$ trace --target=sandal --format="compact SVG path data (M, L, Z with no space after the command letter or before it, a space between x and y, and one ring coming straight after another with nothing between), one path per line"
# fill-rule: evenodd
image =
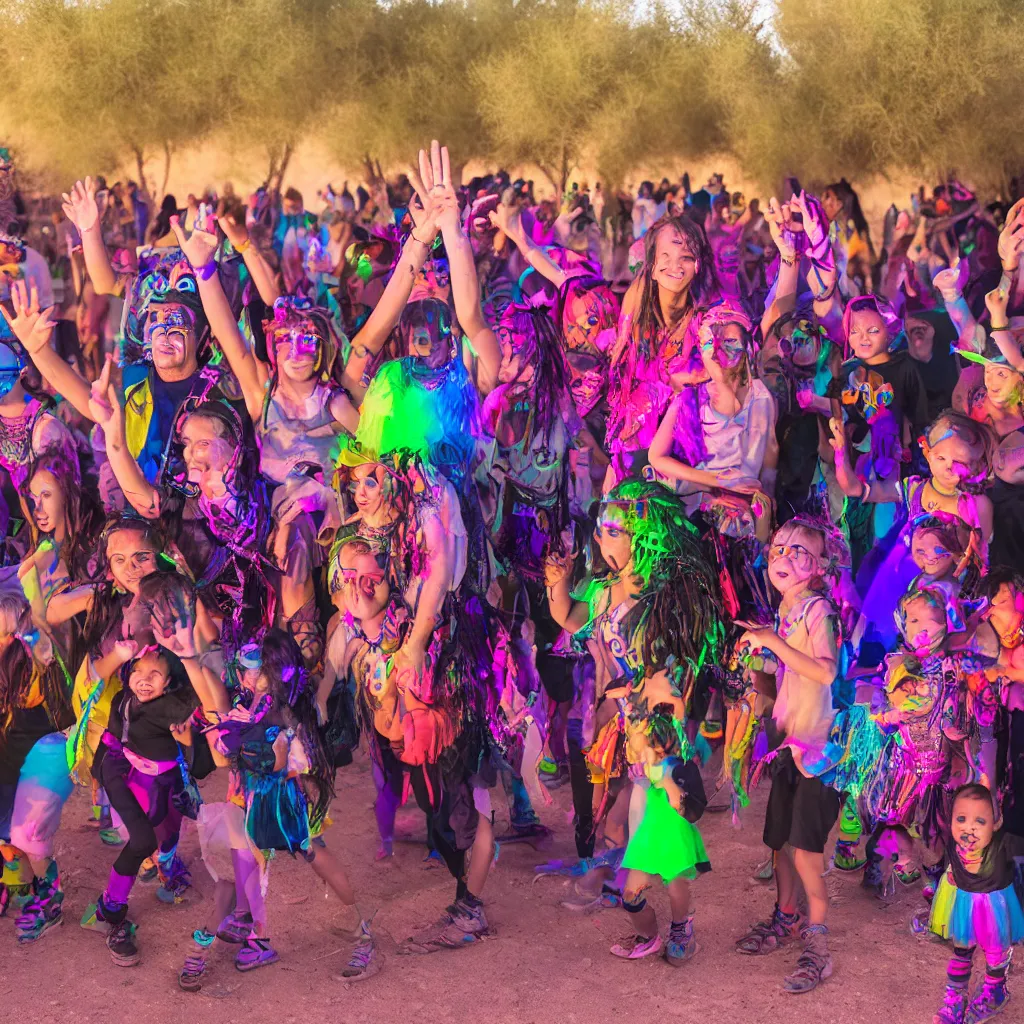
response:
M810 925L801 933L805 943L804 950L798 960L795 971L783 980L783 990L792 994L802 994L812 991L823 981L830 977L833 971L833 962L827 947L828 928L823 925Z
M791 921L788 915L784 915L776 904L772 917L754 925L748 933L735 943L737 952L747 955L765 955L793 942L800 937L800 924L798 915L792 915Z

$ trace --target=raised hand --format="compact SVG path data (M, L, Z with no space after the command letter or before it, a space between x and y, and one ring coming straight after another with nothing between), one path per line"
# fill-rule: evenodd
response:
M423 149L419 153L419 180L423 187L423 191L418 190L425 203L424 191L436 212L435 221L442 232L461 231L461 221L458 200L451 182L449 153L446 147L442 147L437 140L432 140L429 156Z
M194 270L198 271L210 264L217 249L218 243L217 236L211 232L199 229L194 230L190 236L186 237L184 228L179 219L176 215L170 221L172 230L180 247Z
M998 251L1004 270L1009 271L1016 270L1019 260L1021 247L1024 242L1024 199L1020 199L1013 206L1007 215L1005 223L998 240Z
M829 420L829 424L831 435L829 442L836 455L845 458L845 452L847 443L844 424L833 416Z
M810 201L804 190L791 199L791 206L803 216L802 224L812 250L819 250L827 242L827 229L818 215L820 208Z
M1005 278L997 287L985 295L985 303L990 314L991 324L998 327L1005 326L1008 322L1007 309L1009 301L1008 291L1004 284Z
M96 197L96 185L92 178L87 176L84 182L78 180L69 193L62 194L62 207L65 215L76 227L80 233L84 233L96 227L99 221L100 213Z
M248 229L244 223L239 225L232 214L227 212L230 206L222 199L217 214L217 223L233 247L238 250L249 241Z
M112 652L120 665L125 664L133 659L139 653L139 644L133 639L117 641L113 646Z
M769 201L765 217L772 239L779 251L781 259L787 263L794 263L796 256L795 247L784 237L785 222L782 209L777 198L773 196Z
M119 436L123 429L123 415L116 386L111 383L111 377L113 362L111 355L107 355L100 376L91 385L88 404L91 417L100 426L108 440Z
M573 570L574 558L571 553L560 555L553 552L546 557L544 564L544 579L546 587L553 587L568 577Z
M0 306L3 313L15 335L30 355L34 355L49 345L55 324L51 317L53 306L43 311L39 310L38 291L35 285L28 288L25 281L20 280L11 282L11 299L14 306L14 314L13 318Z
M958 257L950 266L934 274L932 280L933 285L947 301L960 296L962 286L960 260Z
M194 636L195 622L194 610L191 606L185 594L179 594L173 601L163 602L151 607L151 622L154 635L159 644L182 659L194 658L197 654Z
M520 227L520 212L515 206L502 203L488 215L491 225L497 228L506 235L512 237L518 235Z

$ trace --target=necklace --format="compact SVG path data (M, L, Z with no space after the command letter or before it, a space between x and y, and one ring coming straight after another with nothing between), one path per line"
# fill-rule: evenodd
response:
M949 493L943 491L937 487L930 478L927 482L927 486L937 497L933 498L923 497L922 504L927 511L933 511L942 505L942 499L958 499L960 494L956 491Z

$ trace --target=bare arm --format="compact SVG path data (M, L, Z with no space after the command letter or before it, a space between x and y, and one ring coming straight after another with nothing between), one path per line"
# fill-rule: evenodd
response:
M419 196L430 195L433 205L432 212L443 237L450 264L451 288L458 320L478 358L481 372L478 383L481 391L487 395L496 385L501 363L501 351L494 333L487 324L481 309L479 283L471 243L462 230L458 201L451 183L449 153L434 140L431 145L430 159L422 150L419 156L419 177L414 170L410 175Z
M197 229L187 238L178 217L171 217L171 226L179 245L196 273L196 279L204 310L213 333L242 389L249 415L255 421L259 418L263 405L264 389L255 358L246 345L220 281L214 258L218 243L215 234Z
M570 633L576 633L586 625L590 618L590 610L587 602L575 601L571 596L570 575L571 565L570 561L564 575L557 578L546 569L548 602L551 615L555 622Z
M218 224L236 251L240 253L262 300L268 307L272 306L281 293L277 277L256 246L252 244L248 231L244 223L238 224L233 215L225 212L226 207L223 200L218 216Z
M673 438L678 411L678 404L673 400L663 417L649 449L648 455L650 464L656 472L668 479L691 485L696 489L712 489L718 487L718 479L715 473L692 467L671 455L673 447Z
M559 289L563 286L567 278L565 274L556 263L522 231L519 212L512 207L501 205L489 215L490 222L508 237L530 265L534 269Z
M830 424L832 435L830 442L834 452L837 483L847 497L857 498L866 503L891 503L899 500L899 483L898 478L876 481L869 485L857 478L850 464L843 423L832 418Z
M89 409L90 385L78 372L61 358L51 346L51 340L55 324L50 318L51 310L40 311L38 307L38 295L34 286L29 293L24 281L14 281L11 287L11 295L16 314L13 319L0 307L12 330L23 346L42 376L59 395L69 402L78 413L88 420L93 419Z
M96 198L96 187L92 177L86 177L85 182L77 181L70 193L62 196L64 214L77 227L82 239L82 248L86 269L97 294L114 294L117 289L117 277L111 265L102 237L100 214Z
M110 383L112 360L108 355L99 379L92 385L90 402L91 416L103 430L107 456L116 479L126 498L141 516L150 519L159 518L159 492L147 481L138 464L129 451L125 435L124 417L116 387Z
M86 585L72 589L51 597L48 601L46 607L46 620L51 625L58 625L63 623L83 612L88 612L92 607L95 590L93 585Z

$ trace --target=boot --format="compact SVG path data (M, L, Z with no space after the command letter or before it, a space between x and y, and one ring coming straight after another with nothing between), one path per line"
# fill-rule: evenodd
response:
M982 1024L992 1019L1005 1009L1010 999L1010 995L1006 987L1005 977L994 978L986 974L981 989L967 1007L963 1020L965 1024Z
M943 1005L938 1009L933 1017L933 1024L963 1024L965 1012L967 1007L968 992L966 983L961 984L947 983Z
M45 877L33 879L33 896L25 906L22 913L16 920L16 931L19 944L37 941L50 927L58 926L63 923L62 904L64 895L61 887L56 861L51 861Z
M784 990L792 994L802 994L811 991L832 974L833 966L831 955L827 947L828 928L824 925L808 925L801 934L804 944L804 950L797 962L796 970L784 979L783 986Z

